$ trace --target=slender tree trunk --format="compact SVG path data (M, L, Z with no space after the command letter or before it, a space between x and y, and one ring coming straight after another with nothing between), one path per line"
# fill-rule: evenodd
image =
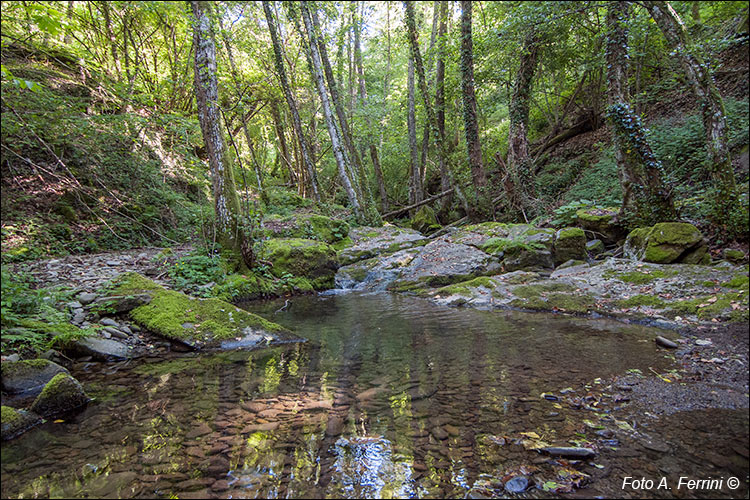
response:
M73 18L74 6L74 0L68 0L67 4L66 19L68 23L72 23ZM72 39L69 26L65 28L64 44L69 46L72 42Z
M117 41L112 28L110 6L108 1L101 2L104 17L106 34L112 55L114 65L115 65L116 78L119 80L121 77L121 70L117 47Z
M462 36L461 49L462 90L464 113L464 121L468 158L474 185L479 188L484 187L487 182L486 175L484 170L477 118L477 107L474 86L473 57L472 30L472 0L462 0L461 31Z
M224 249L241 258L245 266L249 268L253 266L252 242L246 237L241 220L240 204L235 185L232 164L224 146L219 106L216 58L216 49L210 19L207 12L209 6L206 2L190 1L194 18L195 72L195 86L199 120L208 156L211 173L217 223L218 240Z
M439 20L440 7L443 2L436 0L433 4L433 19L427 61L426 73L432 77L433 62L435 58L432 55L435 44L437 28ZM422 181L420 185L424 186L424 178L426 174L426 166L429 149L429 142L430 132L429 123L425 121L422 140L422 144L419 168Z
M408 95L407 118L407 126L410 156L409 195L409 203L410 205L421 201L422 196L420 167L419 162L416 132L416 119L414 69L413 61L410 57L408 64L408 76L407 81Z
M378 156L377 149L374 144L371 144L369 148L375 174L379 189L381 200L381 211L384 213L388 212L389 208L388 198L383 175Z
M623 195L623 200L620 215L632 225L639 224L651 225L658 222L676 220L676 214L670 192L666 189L661 176L661 166L652 151L638 117L630 110L627 81L627 62L628 40L627 26L629 14L628 2L615 1L608 4L606 54L608 89L607 93L608 105L607 116L612 127L615 146L615 155L619 170Z
M362 15L359 10L364 10L364 6L363 2L357 1L356 3L354 25L354 43L355 41L354 52L355 66L357 74L359 97L360 101L364 101L367 97L364 73L361 48Z
M441 142L445 142L445 64L446 42L445 37L447 30L448 2L439 2L438 46L436 67L435 84L436 85L435 96L436 117L438 132ZM439 163L441 183L441 191L445 192L450 189L452 184L450 174L446 162L440 159ZM441 214L445 214L448 210L452 203L453 198L452 194L443 198L440 211ZM422 176L423 184L425 179L426 171L422 171Z
M289 153L289 150L286 139L283 125L277 101L272 100L270 104L271 113L274 124L274 128L279 142L280 151L280 155L282 162L286 167L288 174L288 181L292 183L296 182L296 177Z
M691 47L687 31L679 16L666 1L645 1L645 5L673 51L677 54L685 74L701 109L708 153L709 167L714 186L717 191L714 206L714 217L718 220L726 221L727 214L733 212L737 204L738 193L728 145L728 131L723 101L707 66Z
M519 69L514 84L510 106L509 143L506 186L512 186L512 191L507 193L509 206L512 212L523 214L524 219L528 219L528 213L531 208L529 197L529 192L533 192L533 185L531 159L529 155L528 126L530 96L533 79L536 69L539 51L539 39L535 33L531 33L525 38L521 51Z
M264 201L268 200L265 192L263 174L255 154L254 147L254 142L248 129L246 114L243 106L240 106L239 116L248 147L250 151L257 183L258 193ZM240 99L243 97L239 73L237 69L228 35L224 29L222 23L221 18L219 18L219 25L222 32L222 36L225 46L232 76L237 94Z
M320 202L320 196L315 168L310 153L309 147L303 132L301 121L293 95L290 88L283 62L283 54L277 33L275 21L268 2L264 0L262 3L271 36L275 58L275 66L280 79L284 95L292 117L293 125L299 141L302 158L313 195L313 199L317 202Z
M344 107L340 97L339 86L334 76L329 60L325 43L322 37L320 25L316 9L310 11L315 39L320 55L323 68L331 98L340 125L341 135L346 149L356 171L356 175L352 172L352 180L355 181L355 187L361 200L365 195L366 189L366 178L362 159L354 144L351 134Z
M404 1L406 15L407 35L419 85L420 91L422 95L434 143L438 154L438 158L440 162L446 162L446 153L444 141L441 140L433 107L430 98L426 83L425 73L417 39L417 34L413 2L411 1ZM467 213L471 210L457 183L454 187ZM453 179L449 179L453 185ZM451 178L450 172L446 169Z
M389 90L390 77L391 69L391 47L390 24L390 1L386 1L386 66L386 70L384 80L384 99L388 96Z
M339 177L355 216L361 223L368 223L360 200L348 172L352 168L347 163L342 142L333 116L324 79L319 51L315 39L313 25L304 1L301 5L302 16L309 42L310 58L313 64L312 69L316 87L322 104L323 112L331 141L334 157L338 167Z

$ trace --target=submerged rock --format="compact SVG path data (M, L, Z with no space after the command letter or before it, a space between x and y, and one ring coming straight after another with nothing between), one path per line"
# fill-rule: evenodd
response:
M74 378L68 374L60 373L47 383L42 391L37 397L31 406L30 410L44 417L60 413L74 409L87 404L90 400L80 383Z
M667 223L659 223L653 226L635 229L628 235L625 246L625 256L632 259L661 264L667 264L679 262L689 264L707 264L711 262L707 247L702 234L696 227L688 223L669 222Z
M578 447L546 447L541 450L551 455L572 458L589 458L597 455L594 451L588 448Z
M26 431L42 422L42 418L34 413L6 406L0 408L1 416L0 436L3 441L13 439Z
M40 390L54 377L60 373L69 374L68 370L61 366L47 359L33 359L35 360L9 361L3 362L1 366L2 376L2 391L10 393L19 393L30 392Z
M509 480L504 484L504 488L506 492L514 494L522 493L528 489L529 485L529 481L527 477L523 476L515 476Z

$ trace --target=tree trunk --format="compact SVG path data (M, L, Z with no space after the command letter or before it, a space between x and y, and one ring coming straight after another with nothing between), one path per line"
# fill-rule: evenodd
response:
M433 4L433 19L430 40L430 44L428 52L426 71L428 75L432 76L433 62L435 58L432 55L435 43L438 23L439 23L440 6L443 2L436 0ZM422 144L420 160L420 171L423 180L426 173L426 166L429 149L429 143L430 131L429 124L425 120L422 140ZM424 179L421 184L424 185Z
M354 59L358 82L359 98L363 102L367 98L361 48L361 29L362 15L358 12L361 8L363 11L364 7L363 2L357 1L356 3L354 23L354 40L355 44L354 49Z
M66 19L69 24L72 23L73 18L74 6L74 0L68 0L67 4ZM72 39L70 29L67 25L65 29L64 44L69 46L72 42Z
M424 68L418 44L413 1L405 1L404 3L406 14L405 18L407 27L407 35L412 57L414 63L420 91L422 95L435 147L438 152L438 158L441 163L441 169L445 168L451 185L453 185L453 180L450 171L443 165L446 161L446 153L444 141L441 138L438 128L434 110L432 105L427 87ZM467 213L471 210L470 209L457 184L453 186Z
M280 79L284 95L290 110L295 131L298 137L302 158L313 195L313 199L317 202L320 202L320 196L315 168L310 155L309 147L303 132L301 121L293 95L291 91L284 66L282 48L279 42L274 19L267 0L262 2L272 41L275 58L275 66Z
M514 214L521 214L527 220L531 205L528 195L533 191L532 166L529 154L528 129L529 106L531 87L537 64L539 49L539 41L536 33L529 33L525 39L521 51L519 69L514 84L510 106L510 117L507 167L508 165L507 182L514 185L513 194L507 201L510 209Z
M241 257L241 262L238 268L253 266L252 242L246 237L241 217L240 205L235 185L232 164L225 149L222 133L218 94L216 55L216 49L210 19L207 12L208 4L198 1L190 1L194 18L194 31L195 61L194 65L196 98L200 125L207 151L212 180L213 193L217 222L217 238L223 249L231 252L236 256Z
M240 105L239 114L242 129L245 136L248 147L250 151L256 177L258 192L262 200L267 201L267 197L265 192L263 174L254 151L254 144L247 123L247 116L242 105ZM219 24L226 50L232 76L236 91L238 95L238 99L242 99L243 97L239 73L235 63L231 46L228 35L224 29L222 23L220 16L219 18Z
M606 54L608 90L607 92L608 104L607 116L613 129L613 137L615 145L615 155L618 166L623 194L623 199L620 214L629 225L652 225L658 222L671 221L677 218L669 190L665 188L661 175L661 165L656 159L652 151L638 117L630 110L627 80L628 35L627 28L629 9L627 2L617 1L608 3Z
M448 2L441 1L439 4L438 44L435 81L435 102L438 133L441 141L445 143L445 64L446 42L445 37L447 30ZM439 164L441 183L441 190L444 192L450 189L452 184L450 173L445 162L439 158ZM440 214L446 214L451 205L453 199L451 193L442 200ZM422 179L424 183L426 172L422 172Z
M277 101L272 100L270 106L274 127L279 143L280 151L280 155L282 162L286 167L288 174L288 181L292 183L296 182L296 177L289 153L289 150L286 139L283 125Z
M324 79L319 51L315 39L313 25L306 4L302 2L301 6L302 16L309 42L308 46L312 63L312 71L316 87L322 104L323 112L331 141L334 156L338 169L339 177L355 216L362 223L367 223L361 202L348 172L352 169L347 163L342 142L332 112Z
M371 144L369 148L375 174L379 189L381 200L381 212L386 213L389 209L388 198L383 175L378 156L377 150L374 144Z
M728 132L723 101L710 73L707 66L690 46L687 30L678 15L666 1L646 1L645 4L654 20L659 27L670 47L677 55L692 90L701 109L708 153L709 167L714 186L717 192L714 201L714 216L717 221L725 221L728 214L736 209L738 195L734 172L732 167L728 143Z
M408 95L407 118L407 126L410 155L409 194L409 204L414 204L421 200L422 196L421 179L416 132L415 84L414 79L414 66L413 61L410 57L408 64L408 76L407 81Z
M117 41L112 28L110 6L108 1L101 2L104 16L106 34L112 55L115 67L116 77L118 81L121 77L121 70L117 47Z
M316 9L310 11L316 42L331 98L340 126L341 136L352 163L356 171L356 175L352 174L352 180L356 181L354 186L358 193L359 198L362 199L366 191L366 178L362 159L354 144L351 134L344 107L340 97L339 86L334 76L329 60L318 17Z
M486 175L484 170L477 119L477 107L474 86L472 30L472 0L462 0L461 31L462 38L461 45L461 58L462 90L464 113L464 120L468 159L474 185L478 188L484 187L487 182Z

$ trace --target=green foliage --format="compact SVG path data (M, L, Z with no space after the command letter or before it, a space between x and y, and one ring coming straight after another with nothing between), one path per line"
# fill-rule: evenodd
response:
M169 269L168 273L173 282L176 289L184 291L192 295L206 297L210 296L210 290L211 286L206 286L223 280L226 275L226 267L222 262L220 256L208 256L204 254L194 253L194 254L181 258Z
M14 274L3 268L1 274L2 295L0 301L0 322L3 332L0 347L3 353L11 350L38 353L56 345L60 345L92 333L92 329L80 329L69 323L69 314L64 306L65 302L72 300L73 291L60 288L32 289L24 275Z
M554 210L555 218L550 222L553 226L558 227L573 226L577 221L577 212L582 209L586 210L591 209L603 209L604 207L596 205L592 201L585 199L581 199L561 206Z
M620 204L622 195L617 166L612 148L608 148L591 168L584 170L578 180L565 194L563 198L565 202L572 202L578 200L591 200L596 204L602 206L616 206Z

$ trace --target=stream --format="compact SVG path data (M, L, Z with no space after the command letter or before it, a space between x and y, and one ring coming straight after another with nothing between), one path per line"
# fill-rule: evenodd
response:
M587 496L642 497L645 492L621 486L625 476L676 479L740 476L742 490L681 490L679 497L747 496L747 412L736 410L699 410L660 418L629 413L627 391L614 398L606 387L614 377L635 371L664 373L677 367L671 355L652 341L661 330L602 319L586 319L550 314L447 308L402 295L350 293L297 297L281 311L284 301L254 302L240 306L287 327L308 340L256 351L172 353L115 364L77 363L71 371L95 400L84 411L39 426L2 447L2 497L130 497L229 498L356 497L483 498L505 495L529 482L524 497L553 497L571 490ZM536 449L542 445L594 447L598 455L585 460L553 459ZM655 489L647 496L673 498L676 492Z

